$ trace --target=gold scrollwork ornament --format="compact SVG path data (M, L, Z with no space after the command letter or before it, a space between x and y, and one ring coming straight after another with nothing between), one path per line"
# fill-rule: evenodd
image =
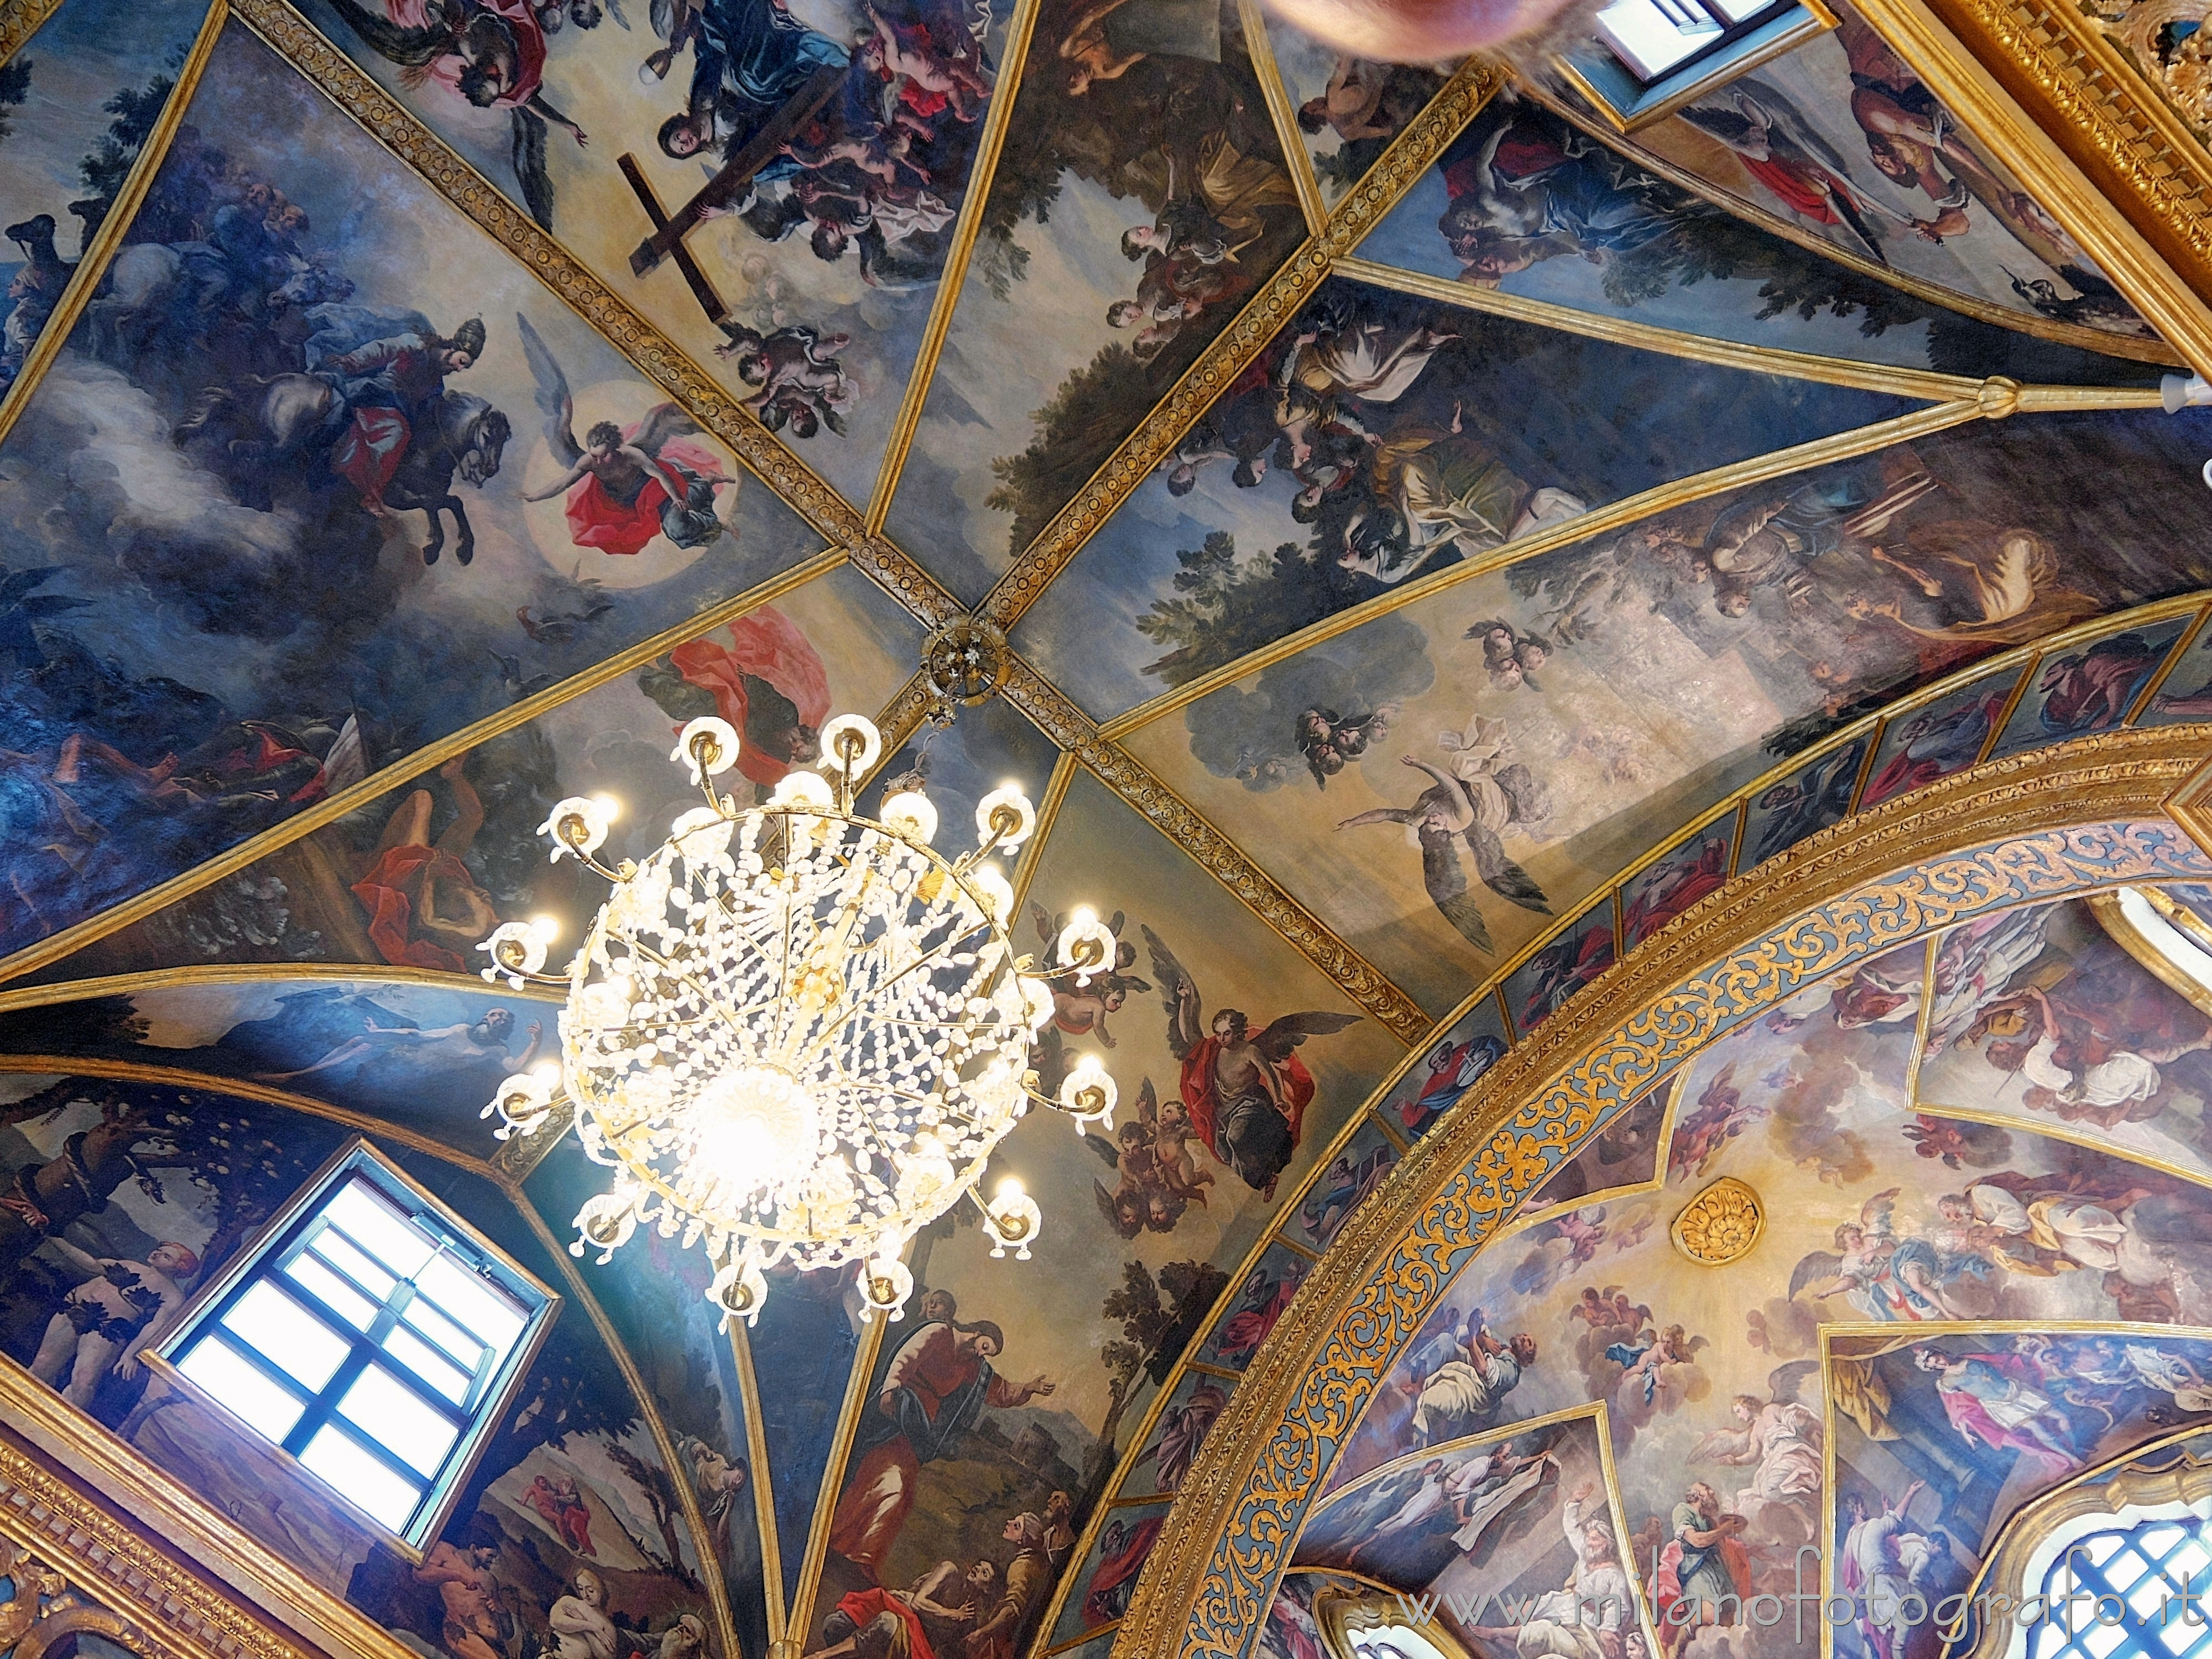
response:
M1700 1191L1676 1217L1669 1231L1674 1247L1690 1261L1706 1266L1721 1267L1741 1259L1753 1249L1765 1226L1764 1207L1754 1189L1737 1178L1723 1176Z

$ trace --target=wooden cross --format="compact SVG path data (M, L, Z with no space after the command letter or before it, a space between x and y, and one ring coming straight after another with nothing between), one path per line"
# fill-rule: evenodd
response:
M728 310L684 246L684 240L712 210L730 208L743 200L757 175L838 90L848 73L842 65L823 65L816 71L674 216L665 216L633 155L618 156L617 165L645 208L654 230L630 255L633 274L643 276L672 258L712 321L720 322Z

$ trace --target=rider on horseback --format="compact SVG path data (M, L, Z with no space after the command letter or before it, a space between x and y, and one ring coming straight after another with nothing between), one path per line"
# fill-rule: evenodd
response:
M325 429L342 429L331 451L331 468L356 488L368 511L380 517L389 515L382 496L407 452L414 433L444 392L446 376L466 371L483 353L487 334L481 319L470 319L448 338L422 331L377 340L323 359L315 374L335 392Z

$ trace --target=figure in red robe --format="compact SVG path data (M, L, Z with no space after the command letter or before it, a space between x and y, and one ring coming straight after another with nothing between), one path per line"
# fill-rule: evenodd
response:
M713 634L677 647L663 669L649 667L640 676L641 686L673 717L682 721L710 712L730 722L742 734L737 771L765 790L781 780L791 769L817 758L819 728L828 715L830 700L825 665L797 625L773 607L763 607L728 626L726 647Z

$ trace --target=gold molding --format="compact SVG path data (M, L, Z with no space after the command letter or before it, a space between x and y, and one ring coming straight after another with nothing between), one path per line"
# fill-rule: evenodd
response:
M0 1362L0 1528L35 1527L40 1550L87 1579L119 1586L137 1606L177 1632L180 1644L222 1659L321 1659L325 1654L362 1654L382 1659L411 1659L409 1649L334 1593L313 1582L228 1518L152 1467L97 1421L79 1411L12 1360ZM274 1627L198 1574L203 1571L289 1628ZM153 1541L155 1538L187 1555L191 1568Z
M1387 1594L1373 1589L1351 1589L1331 1584L1322 1587L1314 1595L1312 1609L1323 1653L1330 1659L1370 1659L1370 1650L1358 1644L1358 1633L1370 1631L1383 1632L1412 1629L1422 1645L1443 1659L1475 1659L1442 1621L1433 1620L1413 1627L1404 1609L1408 1598L1395 1590ZM1395 1643L1384 1643L1379 1651L1401 1654Z
M1815 979L1995 903L2051 896L2107 881L2192 878L2203 856L2158 823L2163 797L2197 762L2203 736L2185 727L2103 734L1984 765L1822 831L1724 889L1638 947L1508 1054L1441 1126L1419 1144L1349 1224L1281 1318L1184 1480L1175 1519L1144 1568L1115 1651L1229 1657L1253 1632L1332 1443L1340 1446L1392 1357L1463 1260L1551 1167L1546 1152L1571 1156L1600 1112L1599 1095L1641 1086L1648 1074L1686 1062L1726 1029Z
M1659 178L1784 240L1931 305L2013 331L2102 354L2154 364L2176 367L2185 362L2181 355L2164 341L2136 339L2082 325L2067 324L1937 284L1877 264L1840 243L1828 240L1743 198L1734 196L1614 131L1604 122L1538 82L1516 82L1516 89Z
M1852 359L1837 358L1692 334L1638 321L1508 294L1501 289L1402 270L1349 257L1334 261L1335 270L1345 276L1467 309L1562 332L1721 367L1937 403L1980 399L1988 393L1989 381ZM2014 413L2047 409L2127 409L2161 407L2160 393L2155 387L2020 387Z
M0 1075L37 1075L147 1083L225 1095L320 1118L434 1158L498 1185L500 1176L490 1162L461 1151L426 1134L360 1111L259 1083L183 1068L86 1055L0 1053Z
M1428 1030L1431 1020L1414 1000L1370 963L1144 764L1119 745L1103 738L1093 722L1025 663L1015 657L1002 692L1063 750L1073 752L1084 766L1225 887L1402 1042L1411 1043Z
M0 0L0 64L11 58L59 8L63 0Z
M872 1396L870 1392L875 1366L890 1322L879 1318L868 1321L860 1336L819 1487L787 1627L797 1632L802 1647L812 1627L813 1604L817 1597L836 1507L842 1492L846 1466L860 1424L860 1413Z
M213 0L161 111L134 160L120 191L80 259L0 404L0 444L4 441L35 395L40 382L61 350L106 271L170 147L229 15L226 0Z
M2061 222L2168 342L2201 374L2212 372L2212 316L2199 295L2212 291L2212 185L2203 148L2084 17L2045 0L1860 0L1870 22L1904 53L1942 101L1995 147L2027 188Z
M2204 1014L2212 1015L2212 988L2201 983L2165 955L2123 911L2118 890L2088 895L2088 907L2105 932L2144 969ZM2158 888L2148 885L2136 890L2162 919L2202 948L2209 948L2191 937L2202 925Z
M767 1613L768 1637L772 1654L787 1636L787 1619L779 1531L775 1513L773 1473L746 1321L732 1320L728 1330L743 1396L741 1402L747 1445L755 1520L761 1549L762 1586Z
M1328 209L1322 202L1310 151L1296 121L1297 107L1291 90L1282 76L1266 26L1266 15L1258 0L1238 0L1238 12L1247 54L1262 91L1284 163L1291 178L1309 237L1322 235L1327 224Z
M560 1004L563 995L550 988L530 983L520 993L473 976L403 965L314 962L199 963L106 975L87 980L46 981L0 992L0 1013L104 997L194 987L270 982L336 982L398 984L509 1000Z
M991 88L989 106L968 174L967 191L946 253L921 339L865 512L865 529L870 536L881 534L923 410L943 345L956 312L1020 86L1042 0L1018 0L1000 57L999 77Z
M1482 556L1410 578L1389 592L1332 614L1100 723L1101 733L1115 740L1280 660L1468 580L1638 523L1644 519L1740 488L1919 439L1978 418L2002 418L2013 413L2027 389L2000 380L1983 382L1977 399L1937 404L1911 413L1717 467L1636 493L1508 543Z
M507 708L428 744L276 826L0 960L0 982L32 972L200 890L489 739L587 693L699 635L720 626L847 562L844 551L830 548L802 561L757 585Z
M1418 118L1396 138L1358 186L1340 198L1320 234L1300 246L1049 523L987 593L978 612L1008 630L1052 580L1220 392L1260 351L1328 276L1332 258L1348 253L1415 182L1504 81L1504 70L1485 59L1469 58Z

